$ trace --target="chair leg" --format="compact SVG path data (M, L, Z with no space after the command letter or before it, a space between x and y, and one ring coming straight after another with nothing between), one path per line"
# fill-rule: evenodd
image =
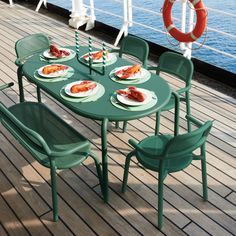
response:
M41 96L40 89L37 85L37 98L39 103L41 103Z
M164 178L163 174L160 172L159 171L158 188L158 228L161 229L163 225L163 191L164 183L163 185Z
M190 116L191 114L190 100L190 96L189 92L186 92L185 97L186 95L186 114ZM187 122L188 133L189 131L190 133L192 129L191 128L191 123L189 119Z
M132 151L127 155L126 159L124 173L123 177L122 190L121 190L123 194L126 190L127 183L128 179L128 175L130 162L132 156L134 156L135 152L136 151Z
M123 132L126 132L128 123L129 122L125 121L123 123Z
M18 83L19 89L19 94L20 102L24 102L25 101L24 97L23 82L22 68L20 65L17 70Z
M203 155L204 158L201 161L202 177L203 193L203 197L204 201L207 201L208 199L208 193L207 178L206 162L205 155L205 153ZM201 151L202 153L205 152L205 146L204 148L203 146Z
M180 99L177 93L173 93L173 95L175 98L175 110L174 125L174 136L177 136L179 133L179 119L180 103Z
M115 125L116 129L120 128L119 127L119 122L117 121L116 120Z
M52 166L51 169L51 183L52 193L52 197L53 213L53 221L58 221L58 205L57 192L56 175L56 170L54 166Z
M158 135L160 130L160 117L161 111L158 111L156 114L156 122L155 131L155 135Z
M101 189L101 190L103 194L103 185L102 176L102 172L99 159L98 158L95 154L91 152L90 155L93 159L95 162L97 172L98 176Z

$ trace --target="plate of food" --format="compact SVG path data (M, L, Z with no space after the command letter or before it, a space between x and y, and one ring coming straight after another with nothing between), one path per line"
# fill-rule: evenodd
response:
M153 95L151 91L141 88L137 88L134 86L129 86L129 87L123 90L118 90L116 91L117 95L117 100L122 103L129 106L138 106L143 105L149 103L152 99Z
M42 67L38 69L38 74L42 77L50 78L61 77L66 76L70 67L65 65L59 64L49 64L51 65L47 65Z
M114 71L114 76L121 80L135 80L141 78L142 78L147 75L147 71L143 68L142 68L140 64L136 64L132 66L125 66L117 68Z
M92 60L93 63L102 63L103 61L103 51L101 50L99 51L95 51L91 52ZM115 55L111 53L108 52L108 50L106 50L106 62L111 61L113 58L114 60ZM82 58L86 61L88 62L89 60L89 53L84 54L81 58Z
M66 86L64 89L66 94L72 97L83 97L95 95L98 90L98 86L96 82L87 80L82 80L80 81L73 82L67 85Z
M51 59L58 59L67 57L71 55L71 53L70 49L64 48L59 48L55 45L50 45L50 49L43 52L43 56L46 58Z

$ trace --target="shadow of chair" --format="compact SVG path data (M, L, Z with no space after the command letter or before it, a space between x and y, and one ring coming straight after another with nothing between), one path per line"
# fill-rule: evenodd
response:
M170 135L161 135L151 136L146 138L138 143L131 139L129 142L135 149L129 153L126 158L124 174L123 179L122 192L124 193L126 189L127 184L129 167L131 158L135 156L140 164L141 164L146 168L159 173L158 178L158 226L161 230L163 223L163 194L164 180L167 174L174 172L180 171L184 169L190 165L193 160L197 160L201 161L202 180L203 190L203 198L205 201L208 199L207 188L206 156L205 144L208 135L212 126L212 122L208 121L203 124L194 118L190 116L186 115L187 120L195 124L198 128L193 131L183 134L174 136ZM200 149L200 154L198 155L193 153L196 149Z
M162 72L163 72L167 73L179 79L184 82L184 87L182 87L176 90L176 91L180 97L180 101L184 101L186 104L186 114L190 116L191 115L190 102L190 96L189 92L191 87L191 80L193 75L194 69L193 62L189 59L180 54L172 52L164 52L160 57L158 62L158 66L156 67L149 67L148 69L152 70L155 69L158 76ZM167 105L164 106L161 110L157 112L155 134L158 134L160 129L160 115L162 111L167 111L173 109L175 105L174 97L172 96L170 100ZM189 120L187 120L188 131L191 131L191 125Z
M28 150L32 157L42 165L50 169L52 194L53 216L54 221L58 221L58 203L57 196L56 173L56 169L67 169L79 165L90 156L94 159L100 184L101 184L101 170L99 161L96 155L91 152L90 142L82 135L70 126L58 116L41 103L31 102L22 102L7 108L0 101L0 117L2 125L15 137L22 146ZM0 91L13 85L13 83L0 86Z
M20 102L24 102L23 78L24 75L22 69L24 62L30 57L36 53L49 49L50 45L50 43L49 38L45 35L41 33L39 33L30 35L18 40L15 45L15 49L17 58L15 62L15 63L18 67L17 71L19 90ZM41 102L40 90L37 86L37 93L38 101Z

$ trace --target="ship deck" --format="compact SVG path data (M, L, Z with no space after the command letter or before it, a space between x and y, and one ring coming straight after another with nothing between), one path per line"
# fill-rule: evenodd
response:
M230 95L235 94L233 90L195 72L191 90L191 100L192 114L200 120L214 120L214 125L208 139L207 146L207 159L209 202L203 202L201 195L201 172L199 163L193 162L188 168L183 171L171 174L165 179L164 196L164 226L160 232L157 227L157 184L156 173L144 169L138 166L135 158L131 164L128 188L125 194L121 194L121 184L124 167L125 156L132 148L127 144L130 137L140 140L154 133L154 116L147 117L129 122L127 133L123 133L111 124L109 128L108 141L109 171L109 184L110 200L107 205L103 201L92 161L88 159L83 165L75 168L58 172L59 219L57 223L52 222L52 216L50 182L50 171L38 164L24 148L1 126L0 133L0 235L84 235L186 235L196 236L211 235L236 235L236 122L236 99ZM14 86L0 94L1 101L8 106L18 102L19 98L15 61L16 57L14 47L16 41L29 34L40 32L50 35L54 42L60 45L70 46L74 45L74 31L63 18L43 10L36 14L31 8L16 4L11 8L7 2L0 1L0 83L14 82ZM42 101L88 138L92 143L92 149L101 159L100 123L77 115L66 108L43 92ZM161 113L161 132L168 133L173 133L173 111ZM36 101L36 90L34 85L24 80L24 87L26 99ZM98 43L105 39L109 42L109 36L91 32ZM181 132L185 131L184 110L185 106L181 105ZM88 32L80 31L81 39L86 46ZM179 83L169 77L165 76L173 87L179 87ZM216 85L212 87L208 83Z

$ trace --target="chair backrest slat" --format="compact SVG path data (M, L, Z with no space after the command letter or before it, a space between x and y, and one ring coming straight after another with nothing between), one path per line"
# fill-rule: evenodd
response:
M49 48L50 44L49 38L45 35L40 33L36 34L33 34L25 37L17 41L15 45L15 49L17 57L21 59L26 58L36 53Z
M27 127L12 114L1 102L0 104L0 119L2 124L15 136L19 136L18 138L22 137L22 142L24 138L25 143L26 142L31 146L35 148L37 145L39 149L42 148L46 154L49 150L49 149L47 145L42 136L37 133L29 128Z
M160 72L165 72L173 75L176 76L187 84L187 85L190 84L191 79L192 79L194 68L192 61L189 59L180 54L172 52L164 52L160 57L158 62L158 66L156 72L159 76Z
M186 157L190 154L195 150L205 143L208 134L210 130L212 125L212 121L207 121L206 123L199 128L191 132L184 134L176 136L169 142L165 152L165 158L168 159Z
M147 42L140 38L132 36L127 36L122 40L119 53L120 58L121 56L122 58L122 54L128 54L137 58L143 63L143 67L146 67L147 65L147 61L149 53L149 46L147 43Z

